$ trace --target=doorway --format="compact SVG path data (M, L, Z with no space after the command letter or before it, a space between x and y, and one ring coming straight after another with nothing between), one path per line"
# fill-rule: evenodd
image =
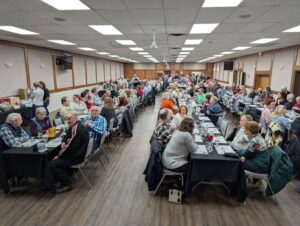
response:
M293 92L295 96L300 96L300 84L299 86L300 82L300 71L296 71L295 74L295 78L294 83Z
M261 88L265 88L270 86L271 80L271 76L267 74L256 74L255 81L255 89Z
M239 71L234 71L233 76L233 83L237 84L238 82L238 77Z

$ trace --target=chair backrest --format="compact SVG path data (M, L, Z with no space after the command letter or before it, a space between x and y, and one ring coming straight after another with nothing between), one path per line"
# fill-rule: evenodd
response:
M110 118L108 129L108 131L111 131L113 129L114 123L114 118L112 118L111 120Z
M122 123L123 117L123 113L121 113L117 115L118 122L118 126L120 126Z
M219 117L217 122L217 126L219 129L223 120L223 118L221 117Z
M92 151L94 142L94 139L90 139L89 142L86 152L84 160L82 163L76 165L76 167L80 167L80 168L84 167L87 163L89 159L91 156Z
M62 118L60 117L58 118L53 119L53 124L56 126L62 125L63 123Z
M226 136L226 134L228 127L229 124L228 121L223 119L220 126L220 129L224 137Z

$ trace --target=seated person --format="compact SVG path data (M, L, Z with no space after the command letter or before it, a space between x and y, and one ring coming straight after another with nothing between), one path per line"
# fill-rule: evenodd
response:
M172 135L172 130L170 124L172 113L169 109L161 109L159 113L159 122L154 131L153 136L154 137L158 139L161 144L162 150L164 150Z
M111 93L111 97L114 98L119 96L119 92L117 90L117 84L113 84L112 87Z
M69 126L69 128L66 133L62 140L61 149L58 155L54 157L52 161L50 161L50 168L55 181L60 182L60 187L55 189L55 193L61 193L69 191L73 189L71 176L69 173L71 166L81 163L84 161L89 141L89 135L87 131L81 123L77 121L76 117L70 113L66 113L66 120Z
M231 145L232 148L238 152L244 150L245 150L249 147L248 146L249 141L247 136L245 133L245 127L246 123L253 120L252 116L248 115L242 115L240 119L240 127L239 131L238 131L230 145Z
M118 121L115 110L112 98L110 97L106 97L104 100L104 105L100 113L100 115L104 117L105 118L107 123L107 127L108 127L111 119L114 118L114 127L116 127L118 123Z
M173 134L163 153L162 160L163 166L168 169L177 172L182 172L186 173L188 168L188 157L190 153L194 153L197 149L197 145L195 143L193 139L193 135L192 135L194 127L194 123L193 119L189 118L185 118L181 123L178 128Z
M143 86L142 85L138 85L137 90L137 95L141 97L144 96Z
M171 127L174 129L176 129L180 124L183 119L187 117L188 110L187 106L183 105L181 105L178 110L178 112L173 118L171 122Z
M94 140L92 149L93 151L99 147L102 134L106 131L107 125L106 119L102 116L100 114L100 108L97 106L92 106L90 111L90 115L88 117L87 116L83 122L84 125L87 129L89 133L89 137Z
M262 111L260 119L261 125L261 133L265 134L267 133L267 129L270 124L272 120L272 113L275 107L275 100L273 99L269 99L266 104L266 108Z
M246 151L238 153L240 154L244 169L255 173L268 173L270 164L270 155L267 144L263 137L259 134L259 126L257 122L253 121L250 121L246 123L245 128L245 133L249 139L249 143L248 148Z
M286 129L290 128L291 124L291 121L287 118L285 116L284 110L284 106L282 105L278 105L275 109L273 113L272 114L272 122L274 122L279 123L283 130Z
M145 96L149 95L147 94L150 93L152 91L152 87L150 83L146 82L143 90Z
M93 104L93 98L91 92L90 93L89 89L84 90L83 93L82 91L80 95L81 97L81 102L82 100L85 104L87 109L90 110L90 109Z
M292 110L293 107L296 103L294 94L288 94L287 96L287 100L284 104L284 105L287 111L288 110Z
M97 106L101 106L103 102L102 101L100 97L99 98L98 90L95 86L94 88L92 88L91 92L93 95L93 105Z
M40 107L36 109L36 115L35 117L31 119L30 123L31 135L33 136L37 136L40 134L45 134L48 129L51 128L51 124L50 120L48 116L46 116L46 110L44 107Z
M218 98L214 96L213 95L210 99L210 104L207 108L205 113L211 120L214 125L216 125L219 117L222 116L222 108L220 104L218 102Z
M178 109L176 105L169 99L171 99L170 94L169 92L166 92L162 94L161 107L161 108L165 109L169 109L172 110L173 114L176 114Z
M80 95L75 94L74 96L73 94L73 101L70 105L72 112L75 116L86 115L88 114L88 110L85 103L82 101Z
M203 88L199 88L199 93L197 97L196 102L198 104L203 105L205 102L206 94L205 96Z
M21 127L21 125L23 121L21 115L18 113L11 113L6 117L6 122L2 125L0 127L0 137L2 140L3 144L1 144L1 145L3 149L4 150L10 147L15 147L29 140L29 136Z
M300 108L300 97L299 95L296 99L296 102L293 107L293 110L297 109L299 112Z
M75 115L71 108L70 103L70 101L68 97L65 96L61 98L62 107L60 109L60 114L63 121L66 121L66 115L67 113L71 113Z

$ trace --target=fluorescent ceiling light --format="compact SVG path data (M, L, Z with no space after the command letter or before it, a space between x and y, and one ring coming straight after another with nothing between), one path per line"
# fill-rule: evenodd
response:
M150 53L146 52L138 52L138 54L142 55L146 55Z
M196 48L192 47L184 47L180 50L185 51L192 51Z
M38 33L37 33L23 29L17 27L11 26L0 26L0 30L2 30L18 34L23 35L38 35Z
M191 54L190 53L190 52L180 52L179 55Z
M183 58L187 57L187 55L178 55L178 58Z
M300 25L297 26L283 31L284 32L300 32Z
M114 27L115 26L109 25L90 25L88 26L100 33L104 35L121 35L123 34Z
M222 52L221 54L226 54L224 55L228 54L226 55L231 54L235 52L230 51L224 51L226 52Z
M150 55L144 55L145 58L152 58L152 56Z
M202 6L203 8L210 7L236 7L244 0L205 0Z
M203 40L204 39L187 39L184 44L187 45L196 45L200 44Z
M116 40L116 42L120 43L122 45L136 45L136 43L131 40Z
M250 43L254 44L263 44L271 42L278 40L280 39L278 38L263 38L259 39Z
M245 50L250 48L252 47L246 46L240 46L242 47L238 47L231 49L234 50Z
M133 51L144 51L144 49L139 47L131 47L130 49Z
M214 57L221 57L225 55L223 55L214 55Z
M115 58L119 58L119 56L117 55L109 55L109 57Z
M211 23L209 24L194 24L191 29L190 32L190 34L201 34L210 33L220 24L218 23Z
M105 52L97 52L97 54L104 55L109 55L111 53Z
M79 0L42 0L42 1L51 6L57 9L58 10L89 10L91 9Z
M86 47L79 47L77 48L85 51L97 51L97 50L92 48Z
M63 40L47 40L50 42L57 43L55 44L68 45L75 45L77 44L73 43Z

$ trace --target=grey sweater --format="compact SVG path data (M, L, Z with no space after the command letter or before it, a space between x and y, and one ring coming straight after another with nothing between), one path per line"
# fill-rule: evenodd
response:
M189 154L189 153L193 153L197 151L197 146L195 143L191 134L187 132L183 132L178 130L176 130L173 134L171 139L167 145L163 153L162 160L164 167L168 169L176 169L187 163L188 163L187 158Z

